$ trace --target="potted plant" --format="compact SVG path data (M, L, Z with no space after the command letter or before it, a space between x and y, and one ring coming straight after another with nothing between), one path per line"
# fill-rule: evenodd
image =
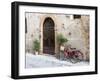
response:
M56 40L57 38L58 48L58 53L60 53L60 50L64 50L64 48L63 44L69 41L68 40L68 39L63 36L62 34L58 34Z
M57 42L59 45L60 46L64 44L66 42L68 42L68 39L63 36L62 34L58 34L57 37Z
M40 44L39 39L38 41L37 39L33 41L33 50L34 50L36 55L38 55L40 50Z

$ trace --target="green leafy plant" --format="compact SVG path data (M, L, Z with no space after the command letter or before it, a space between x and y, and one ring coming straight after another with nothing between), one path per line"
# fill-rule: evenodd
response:
M38 51L39 53L40 48L40 44L39 39L38 41L37 39L33 41L33 50Z
M60 46L69 41L68 40L68 39L63 36L62 34L58 34L57 37L57 42L59 45Z
M63 36L62 34L58 34L56 40L57 38L58 47L58 51L57 58L60 58L60 48L64 43L68 42L68 39Z

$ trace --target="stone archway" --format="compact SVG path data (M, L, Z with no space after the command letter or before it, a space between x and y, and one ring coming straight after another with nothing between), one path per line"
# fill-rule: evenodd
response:
M55 24L52 18L50 17L46 17L43 23L43 53L50 54L55 54L55 27L54 29L55 25Z

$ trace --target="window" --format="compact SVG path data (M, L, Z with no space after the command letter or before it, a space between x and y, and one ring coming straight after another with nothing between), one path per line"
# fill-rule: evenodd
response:
M27 18L25 18L25 33L27 33Z
M74 15L74 19L78 19L81 18L81 15Z

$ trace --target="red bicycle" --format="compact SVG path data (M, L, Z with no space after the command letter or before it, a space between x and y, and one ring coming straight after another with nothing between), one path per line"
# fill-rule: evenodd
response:
M77 50L75 49L77 48L67 48L69 49L64 49L64 57L68 59L73 63L76 63L82 60L83 60L83 53L81 51Z

